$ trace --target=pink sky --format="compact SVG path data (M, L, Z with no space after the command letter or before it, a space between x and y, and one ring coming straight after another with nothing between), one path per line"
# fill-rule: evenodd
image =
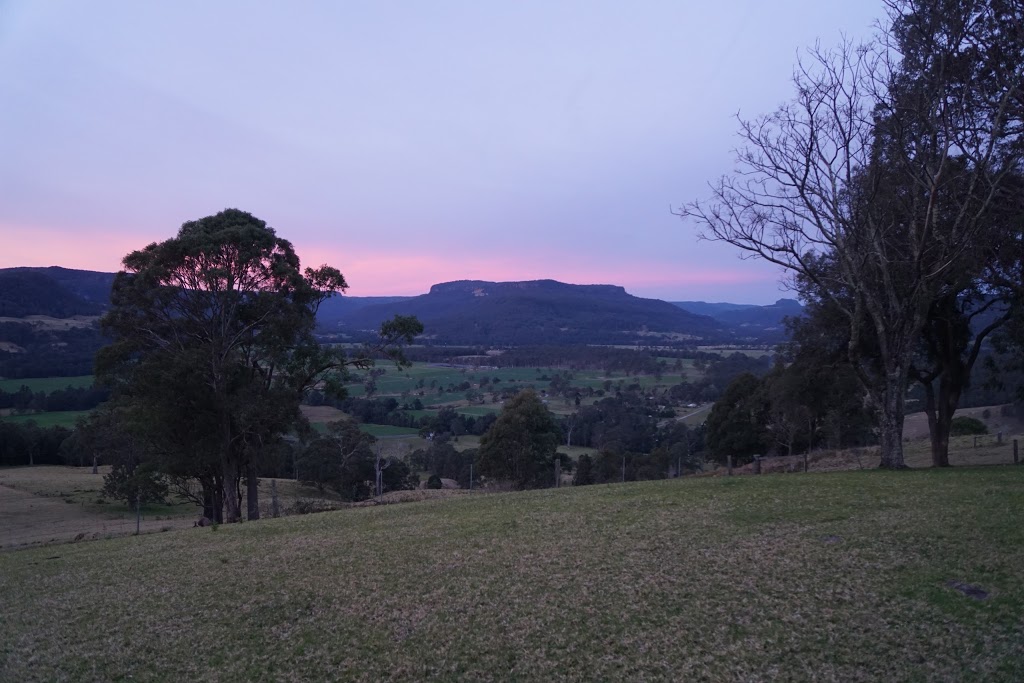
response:
M326 263L340 267L350 286L348 294L356 296L413 295L426 292L432 284L458 279L501 281L551 279L578 284L620 284L636 295L667 298L677 291L709 292L722 291L723 287L761 285L774 291L777 278L775 272L741 267L740 261L735 268L691 268L684 270L672 263L652 268L650 264L623 263L611 270L562 263L551 255L525 252L500 256L475 257L467 262L462 255L441 255L427 251L359 247L347 250L322 245L305 248L295 245L304 265L314 266ZM0 226L0 233L8 247L0 256L0 267L60 265L64 267L111 272L120 269L119 257L150 242L168 238L173 234L136 236L99 230L66 231L56 228L35 228Z
M111 0L99 12L87 2L10 0L0 10L0 267L36 265L115 271L124 253L175 235L180 224L234 206L264 219L294 244L307 266L327 261L344 272L354 295L420 294L436 283L467 278L496 281L538 279L621 285L635 295L667 299L768 303L782 296L779 271L763 263L741 260L729 245L702 242L669 209L707 194L707 182L733 168L737 110L749 116L770 111L791 97L790 75L800 47L866 35L881 12L881 0L782 0L778 2L694 3L673 0L486 3L313 3L298 11L288 3L145 3Z

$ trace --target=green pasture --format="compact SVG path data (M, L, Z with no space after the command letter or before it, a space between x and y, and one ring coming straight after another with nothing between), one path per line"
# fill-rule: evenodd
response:
M69 387L76 388L89 388L94 384L94 375L86 375L84 376L11 379L0 379L0 390L9 393L17 392L22 385L26 386L34 393L39 392L48 393Z
M475 369L444 367L423 363L415 363L412 367L399 370L392 366L380 365L388 371L376 379L376 395L400 397L404 392L408 392L409 399L418 398L426 405L428 401L439 402L450 402L453 396L461 398L466 390L457 390L453 393L447 391L448 386L469 382L474 390L480 390L481 379L488 378L492 382L481 389L486 393L511 387L519 389L533 386L538 391L547 388L553 375L565 371L555 368L487 368ZM637 382L646 389L656 386L668 386L680 382L680 375L667 371L661 380L646 375L634 376L623 373L614 373L607 375L601 371L573 371L575 377L571 382L572 386L600 389L608 379L614 388L621 379L624 387ZM363 383L353 383L346 386L350 396L357 397L366 395ZM438 388L444 388L446 393L438 394ZM422 387L418 386L420 379L425 383ZM430 387L431 380L436 383L434 387ZM420 391L424 392L424 396L418 396ZM495 377L501 380L494 384Z
M40 427L49 427L60 426L68 428L74 428L79 419L89 415L91 411L56 411L50 412L3 416L1 419L14 423L22 423L33 422Z
M418 436L418 429L399 427L389 425L369 424L359 424L360 430L379 438Z
M979 681L1024 681L1024 466L898 472L875 471L690 479L458 497L72 544L0 553L0 681L174 680L519 681L664 680Z

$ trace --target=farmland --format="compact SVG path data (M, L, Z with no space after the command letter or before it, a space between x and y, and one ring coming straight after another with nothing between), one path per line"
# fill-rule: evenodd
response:
M1024 675L1021 615L1024 611L1024 466L692 479L453 498L109 540L0 554L0 598L6 608L0 626L0 680L168 680L338 679L351 680L622 680L1020 680Z
M21 386L26 386L33 392L42 392L47 393L68 387L77 388L88 388L94 384L94 375L83 375L71 377L55 377L20 379L0 379L0 391L15 392L19 390Z
M40 427L59 427L74 428L79 419L88 416L91 411L56 411L54 412L45 412L3 416L4 420L14 423L22 423L33 422Z

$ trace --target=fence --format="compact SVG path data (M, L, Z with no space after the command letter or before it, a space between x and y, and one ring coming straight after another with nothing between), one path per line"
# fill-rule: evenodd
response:
M0 483L0 551L44 545L102 539L144 533L152 533L192 527L201 516L201 509L177 507L173 515L152 513L143 508L139 513L128 511L114 513L97 511L96 506L73 501L69 492L82 493L82 487L96 486L96 481L81 477L73 468L36 467L19 469L17 478L8 469L6 482ZM460 490L424 490L396 491L359 503L348 503L322 495L314 489L289 480L261 481L260 514L262 519L354 507L429 499L466 493Z
M1019 435L998 434L958 437L951 440L949 452L950 466L957 467L1022 464L1024 459L1020 452L1020 444L1024 439ZM806 455L807 471L820 472L878 468L880 458L878 446L840 450L819 450ZM742 466L724 467L717 471L722 474L749 474L795 472L803 472L805 467L805 455L764 457ZM916 440L904 444L905 460L910 467L928 467L932 465L929 440Z

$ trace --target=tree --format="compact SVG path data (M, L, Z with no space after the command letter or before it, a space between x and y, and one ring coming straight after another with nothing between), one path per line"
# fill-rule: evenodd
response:
M349 417L326 424L326 433L310 442L298 457L296 464L301 480L315 486L322 492L327 488L334 490L348 500L362 500L370 495L369 483L375 479L373 445L376 440L373 436L362 431L357 423Z
M764 452L766 443L764 427L767 421L761 380L746 372L733 380L720 399L713 406L706 421L706 442L708 450L720 462L725 462L727 456L732 456L736 465L751 460L753 455Z
M592 457L588 454L582 454L579 458L577 463L576 470L573 481L573 485L578 486L595 484L593 469L594 467Z
M976 250L987 241L991 214L1003 198L1007 179L1021 167L1020 123L1023 52L1020 26L1024 23L1020 4L998 0L888 0L889 27L870 44L856 47L847 43L834 51L811 50L809 63L800 62L795 73L796 99L770 115L740 122L746 146L739 153L739 170L714 184L711 201L688 203L679 213L698 222L707 238L722 240L811 281L838 306L850 330L849 359L879 412L883 468L903 468L902 433L906 393L914 354L932 302L947 283L977 266ZM877 341L879 362L864 362L859 339L870 333ZM822 257L834 260L835 269L819 269Z
M478 467L481 475L495 480L508 481L518 488L542 487L550 485L550 467L561 439L561 432L552 415L533 390L525 390L520 392L508 402L494 423L481 439L479 450Z
M157 470L153 462L134 464L128 461L122 461L114 464L110 472L104 476L103 495L117 500L121 500L130 505L142 505L164 501L168 493L168 485L165 479Z
M305 423L298 408L301 397L316 385L329 392L339 388L346 366L369 367L373 362L367 351L348 358L338 349L320 347L313 336L317 307L326 298L348 287L340 272L328 266L303 271L291 244L260 220L247 213L232 209L184 224L176 237L127 255L113 285L110 311L102 318L102 329L115 340L97 356L97 376L114 387L116 399L172 421L153 425L151 435L162 451L173 456L177 476L196 477L204 484L203 500L225 507L225 522L241 520L241 479L246 477L249 518L258 517L257 457L261 450ZM380 349L393 356L400 355L396 345L423 330L415 319L398 318L382 326Z

